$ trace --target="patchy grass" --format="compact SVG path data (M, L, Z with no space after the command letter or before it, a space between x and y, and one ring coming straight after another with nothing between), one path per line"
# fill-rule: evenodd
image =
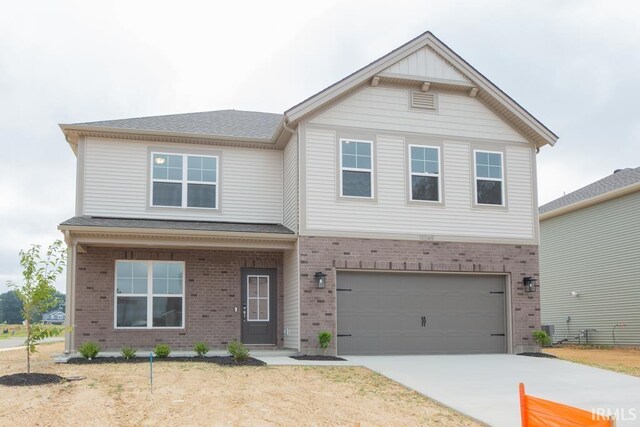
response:
M26 337L26 326L21 324L0 324L0 339L17 338ZM63 328L63 326L57 325L45 325L45 327L49 329L54 328ZM4 333L2 332L8 329L8 333Z
M414 425L475 426L479 424L414 392L372 371L358 367L313 367L299 366L225 367L212 364L185 362L154 364L154 390L150 391L148 366L140 364L78 365L53 364L52 356L62 351L62 343L43 346L32 362L34 372L57 374L66 377L75 375L84 376L84 380L44 386L23 386L18 394L0 385L0 405L3 409L3 423L10 425L47 425L54 419L64 419L68 425L85 425L87 420L99 420L102 425L139 426L165 424L198 425L328 425ZM0 352L0 372L9 374L24 371L25 361L21 351Z
M610 370L634 376L640 377L640 348L613 348L606 346L567 346L563 347L544 349L545 353L552 354L562 359Z

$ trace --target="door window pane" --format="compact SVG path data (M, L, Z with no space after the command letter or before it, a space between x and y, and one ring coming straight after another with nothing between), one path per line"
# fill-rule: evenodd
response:
M253 298L258 297L258 278L255 276L250 276L248 279L248 294L249 298Z
M259 320L258 317L258 300L259 299L255 298L254 299L250 298L247 302L248 318L248 320L252 321Z
M260 320L264 320L265 321L269 319L269 310L268 306L269 302L266 298L264 298L259 299L259 309L258 316Z

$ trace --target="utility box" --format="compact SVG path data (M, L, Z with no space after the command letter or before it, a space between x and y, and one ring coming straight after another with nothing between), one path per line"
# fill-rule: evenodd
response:
M555 326L553 325L542 325L542 331L546 332L548 336L553 337L555 332Z

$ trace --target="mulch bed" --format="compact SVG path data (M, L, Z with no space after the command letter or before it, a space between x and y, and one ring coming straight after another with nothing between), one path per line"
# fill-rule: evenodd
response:
M230 356L193 357L179 356L181 357L153 358L154 363L179 362L189 362L212 363L223 366L262 366L267 364L257 359L250 358L242 362L237 362ZM98 357L91 360L79 357L75 357L68 360L66 364L78 364L82 365L99 364L126 364L149 363L149 357L137 357L130 359L126 359L123 357Z
M292 358L298 360L319 361L346 361L346 359L340 357L324 355L301 355L299 356L289 356Z
M60 383L66 379L56 374L30 373L32 374L22 373L17 373L0 377L0 385L9 386L31 386L53 384Z
M523 352L525 353L520 353L517 355L524 356L533 357L546 358L551 358L556 360L557 356L545 353L539 352Z

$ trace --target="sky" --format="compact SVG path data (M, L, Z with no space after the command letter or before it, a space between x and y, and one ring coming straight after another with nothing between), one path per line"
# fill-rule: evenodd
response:
M429 29L559 136L556 147L544 147L538 157L539 202L545 203L612 173L614 169L640 166L640 3L632 1L383 1L190 1L0 1L0 143L4 151L0 168L0 292L6 290L5 281L19 279L18 251L34 244L46 245L61 237L56 225L74 214L75 159L57 124L232 108L279 113ZM64 292L63 279L55 285Z

